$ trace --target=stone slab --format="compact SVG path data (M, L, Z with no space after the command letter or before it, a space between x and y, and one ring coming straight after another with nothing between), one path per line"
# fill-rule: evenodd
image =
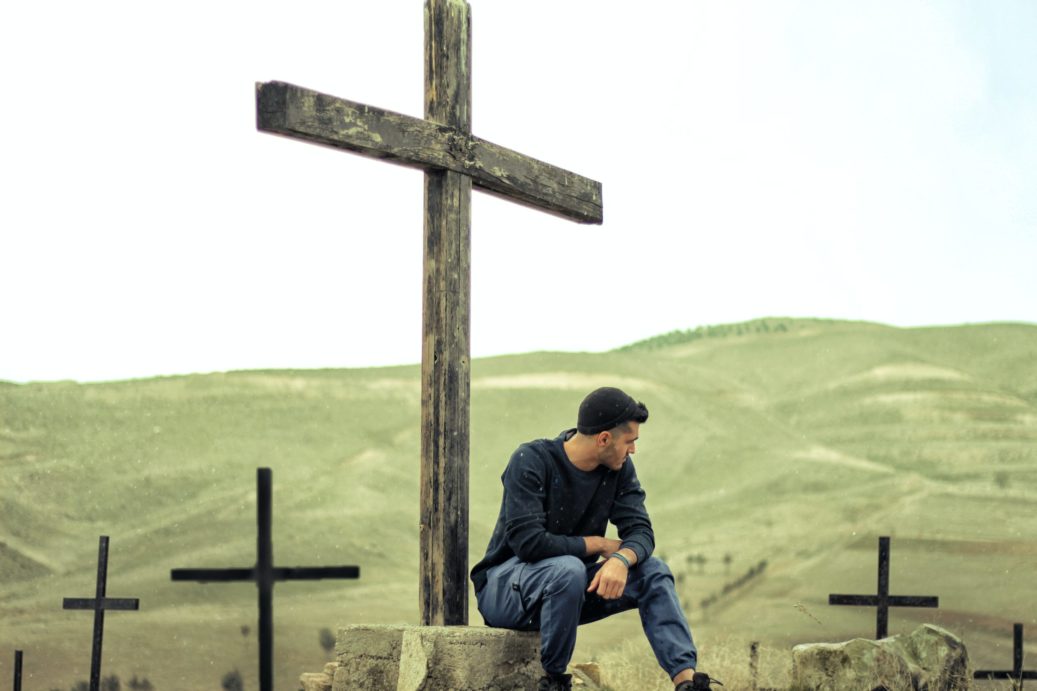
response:
M539 662L539 634L482 627L440 627L355 625L339 628L336 650L337 666L334 671L332 691L524 691L533 688L542 673Z
M836 644L804 644L793 647L793 677L790 691L840 691L844 689L868 689L882 688L888 691L963 691L970 688L971 677L968 671L968 656L965 646L957 636L937 626L927 624L919 627L913 632L878 640L858 639Z

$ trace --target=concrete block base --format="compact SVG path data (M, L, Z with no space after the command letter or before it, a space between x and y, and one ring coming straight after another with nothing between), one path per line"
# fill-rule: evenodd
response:
M332 691L526 691L534 688L542 672L539 661L539 634L481 627L357 626L339 628L336 650L337 663L331 687Z

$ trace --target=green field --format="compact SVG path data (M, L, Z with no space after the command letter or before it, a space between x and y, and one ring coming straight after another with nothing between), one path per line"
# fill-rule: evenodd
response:
M873 635L874 610L827 606L828 593L874 593L878 535L892 535L892 592L940 596L940 610L892 610L890 633L908 632L921 622L935 622L964 637L976 667L1010 667L1012 622L1037 626L1037 325L1008 324L902 329L857 322L770 319L672 334L603 354L540 353L475 360L472 379L471 561L480 558L499 508L501 470L517 443L572 427L581 397L598 385L617 385L646 402L651 412L635 458L662 553L677 573L705 669L723 679L747 664L749 641L761 640L779 668L793 644ZM98 535L111 535L108 596L141 598L141 612L112 612L106 617L105 674L146 676L159 691L219 689L222 675L237 667L250 688L256 688L256 588L248 584L202 585L169 581L170 568L249 566L255 561L255 467L273 468L275 559L280 566L360 564L360 581L278 584L275 599L277 688L294 689L299 672L320 670L325 658L317 632L349 623L417 623L417 569L419 369L412 366L358 370L252 371L90 384L67 382L0 386L0 678L9 680L14 648L25 650L25 689L67 689L88 676L92 616L61 609L62 597L93 597ZM576 657L665 683L640 635L636 612L582 629ZM766 559L766 569L723 596L723 586ZM481 624L472 599L472 624Z

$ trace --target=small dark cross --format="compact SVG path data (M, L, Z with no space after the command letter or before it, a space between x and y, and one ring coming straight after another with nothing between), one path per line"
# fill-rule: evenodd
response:
M889 596L890 540L888 536L879 537L878 588L878 595L857 595L829 594L829 605L844 605L877 607L876 639L886 638L888 631L888 607L914 607L935 608L939 606L938 597L932 596Z
M327 578L355 579L359 577L359 566L313 567L274 567L273 562L272 519L272 471L268 468L257 468L257 522L258 526L257 561L253 568L200 569L173 569L170 576L173 581L223 582L242 581L255 581L259 591L259 649L260 691L273 691L273 588L276 581L297 580L319 580Z
M94 622L90 685L90 691L99 691L104 622L104 610L131 610L135 611L139 609L139 599L115 599L106 597L106 588L109 541L109 536L100 536L96 592L96 598L63 598L63 609L85 609L94 611Z
M1037 670L1023 670L1023 623L1015 623L1013 627L1013 669L1009 671L1003 670L982 670L974 672L974 679L994 680L999 679L1010 679L1018 682L1016 688L1021 691L1024 679L1037 680Z
M22 663L23 655L23 651L19 650L15 651L14 671L13 690L16 691L21 691Z

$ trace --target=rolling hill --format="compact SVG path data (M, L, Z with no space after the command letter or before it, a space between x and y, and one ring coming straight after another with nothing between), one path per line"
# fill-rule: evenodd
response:
M1037 624L1037 325L992 324L905 329L860 322L767 319L674 333L606 353L540 353L483 359L472 362L471 563L480 558L498 510L501 468L517 443L572 427L580 399L596 385L617 385L646 402L651 412L635 458L662 553L676 572L705 665L713 650L737 650L756 639L779 651L801 642L872 635L874 610L827 606L827 593L874 592L877 536L892 535L892 592L940 596L940 610L893 610L890 620L893 634L930 620L964 636L976 664L986 667L1010 664L1012 621ZM157 690L218 688L222 674L238 667L250 687L255 678L255 587L248 585L171 583L170 568L249 566L255 561L255 467L273 468L275 560L281 565L360 564L360 581L278 584L275 599L278 688L292 688L300 671L320 669L325 655L318 643L318 629L349 623L416 623L417 575L419 369L412 366L355 370L249 371L103 383L0 384L0 650L25 649L27 688L68 688L88 675L91 616L61 610L61 598L93 596L98 535L111 535L108 596L141 598L141 611L107 615L105 674L148 676ZM634 661L656 672L635 612L582 630L576 658ZM472 624L482 624L472 602ZM2 654L0 675L12 657Z

